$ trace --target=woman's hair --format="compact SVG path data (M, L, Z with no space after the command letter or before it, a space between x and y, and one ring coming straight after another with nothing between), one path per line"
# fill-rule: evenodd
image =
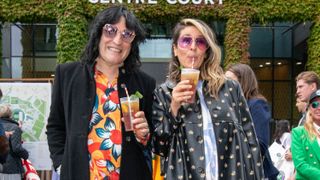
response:
M103 28L105 24L115 24L119 22L121 17L124 17L127 29L135 32L135 37L131 44L131 49L129 54L127 58L124 62L124 67L126 71L132 71L140 66L141 64L139 52L139 44L145 41L146 35L145 31L140 21L130 12L123 6L113 6L102 11L95 17L91 25L89 39L83 52L81 58L82 63L93 64L99 55L99 45L101 38Z
M1 105L0 108L0 117L3 118L11 118L12 114L12 112L9 105Z
M177 42L180 36L182 30L188 27L193 26L199 30L206 40L209 46L205 53L206 53L204 60L199 69L200 71L200 79L208 81L208 91L211 96L218 99L218 93L225 81L225 77L222 68L220 67L221 57L221 52L220 48L217 43L215 35L209 26L204 22L200 20L196 19L183 19L175 26L172 37L173 41L173 45L174 45L177 46ZM174 55L174 50L172 45L172 59L169 64L169 69L168 78L176 83L180 81L180 64L177 56Z
M314 121L311 114L310 109L311 108L307 107L306 117L306 121L304 125L304 126L308 134L310 139L312 139L316 137L317 135L317 133L314 127L314 124L313 126ZM310 104L309 105L310 107Z
M266 101L265 97L260 93L256 76L254 72L250 66L246 64L236 63L238 64L232 64L228 66L227 65L226 71L229 71L233 73L237 78L241 86L243 92L246 99L257 98L262 99Z
M280 139L285 132L290 132L290 122L287 120L278 120L277 122L276 120L276 125L275 132L273 138L273 140L280 144L281 144Z

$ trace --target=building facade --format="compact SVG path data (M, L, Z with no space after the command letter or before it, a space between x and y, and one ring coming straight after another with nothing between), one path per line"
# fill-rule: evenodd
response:
M267 98L272 108L272 115L274 119L289 119L295 124L299 118L295 105L295 76L302 71L308 69L320 72L319 58L320 46L320 40L318 36L320 32L320 2L314 1L308 1L297 4L279 0L276 4L245 0L241 3L230 1L217 2L213 4L205 3L195 4L193 0L185 4L179 1L172 3L164 1L153 3L145 1L138 3L123 3L135 12L135 13L144 24L148 34L148 41L140 47L143 64L142 69L155 78L159 84L165 80L168 62L171 56L171 31L175 23L182 17L193 17L203 19L213 28L223 51L222 67L235 62L249 63L256 73L258 78L261 91ZM86 0L79 1L75 0L53 1L32 0L32 1L16 3L0 2L1 42L1 78L21 79L26 78L51 78L56 64L77 60L86 41L90 20L98 11L114 3L91 2Z

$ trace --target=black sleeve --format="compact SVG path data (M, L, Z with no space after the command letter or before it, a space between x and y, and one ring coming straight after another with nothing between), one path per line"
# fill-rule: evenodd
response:
M65 120L64 105L62 99L62 90L61 83L62 85L61 71L61 67L59 64L56 69L54 83L52 93L52 101L50 109L50 112L47 125L47 137L51 160L52 158L54 168L56 169L57 167L61 165L64 152L64 148L66 140L66 133Z
M161 156L166 156L169 150L170 144L172 139L180 126L182 122L182 120L180 116L181 112L180 110L181 108L178 110L178 115L175 117L172 115L170 107L171 99L171 93L168 89L163 86L161 86L154 91L153 111L152 122L155 129L154 130L153 139L152 137L153 145L153 152Z
M153 92L155 88L156 84L155 80L154 79L150 79L149 83L147 84L148 86L147 90L149 91L143 96L146 96L146 102L147 100L146 104L147 104L145 111L145 116L147 120L150 131L150 136L151 134L150 138L151 137L154 130L154 128L152 122L152 110L153 96ZM150 142L149 143L150 145Z
M10 137L10 147L12 152L17 156L23 159L28 159L29 155L28 151L24 148L22 146L22 141L21 137L22 131L17 125L17 127L13 129L13 133Z

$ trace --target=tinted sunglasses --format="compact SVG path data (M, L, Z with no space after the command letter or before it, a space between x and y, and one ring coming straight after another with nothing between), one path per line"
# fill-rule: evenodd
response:
M110 24L105 24L103 28L103 32L105 36L109 38L113 38L116 37L117 33L120 32L121 38L124 42L130 43L134 40L135 36L134 32L132 31L130 31L126 29L121 32L119 31L117 27Z
M192 37L188 36L183 36L178 39L178 46L183 49L185 49L190 48L194 41L195 41L196 46L202 51L204 51L208 48L208 44L205 38L203 37L201 37L194 39Z
M320 103L320 102L316 101L315 101L311 103L311 107L315 109L319 107Z

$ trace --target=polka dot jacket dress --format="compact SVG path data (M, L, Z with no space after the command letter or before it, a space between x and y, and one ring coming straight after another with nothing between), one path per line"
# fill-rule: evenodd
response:
M207 92L205 81L203 88L204 99L210 112L217 146L217 152L211 152L216 154L218 161L218 173L215 179L224 180L259 180L263 178L263 174L260 151L255 131L246 101L242 94L239 84L233 81L227 80L219 92L219 99L213 99ZM171 95L172 90L175 85L171 82L167 81L155 90L153 108L153 123L155 130L153 137L154 148L153 151L157 154L161 155L164 159L163 167L162 168L165 179L172 180L176 179L181 180L197 180L206 179L204 144L203 123L201 108L198 96L195 104L184 105L179 109L177 117L173 117L170 111Z

